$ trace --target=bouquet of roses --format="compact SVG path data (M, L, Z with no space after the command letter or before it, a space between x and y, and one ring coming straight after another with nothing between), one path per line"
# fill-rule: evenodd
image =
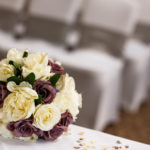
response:
M46 140L51 141L55 140L67 131L68 126L75 120L78 113L79 113L79 109L82 105L82 98L80 94L76 91L74 79L67 74L64 73L64 70L60 63L52 60L48 55L43 53L29 54L27 50L23 51L19 51L13 48L7 53L7 58L0 61L0 135L7 138L14 138L27 141L36 140L40 138Z

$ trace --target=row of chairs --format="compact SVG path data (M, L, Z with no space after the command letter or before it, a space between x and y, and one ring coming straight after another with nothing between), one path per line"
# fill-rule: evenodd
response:
M110 123L115 122L119 119L119 111L121 107L128 111L133 112L137 111L145 98L146 98L149 86L149 82L150 68L149 64L150 58L150 51L148 45L150 40L149 35L150 29L149 31L150 21L148 15L150 4L149 0L76 0L54 0L6 0L4 1L0 1L0 28L4 30L0 32L0 39L1 57L4 57L8 48L15 47L22 49L27 47L31 49L31 51L44 51L55 58L60 60L65 65L68 72L76 78L78 88L83 94L83 109L82 109L77 123L80 125L102 130ZM12 35L18 38L24 36L26 37L17 41ZM70 53L66 51L66 48L74 51ZM3 31L10 31L8 33Z

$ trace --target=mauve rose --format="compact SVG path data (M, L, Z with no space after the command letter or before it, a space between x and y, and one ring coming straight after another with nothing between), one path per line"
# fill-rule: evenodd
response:
M10 92L8 91L6 86L2 84L0 84L0 108L3 107L4 99L7 97Z
M39 81L41 80L37 81L34 83L34 90L39 94L42 96L42 104L50 104L52 102L56 95L56 89L52 86L50 82L46 81Z
M73 118L71 114L67 111L68 112L66 112L61 115L61 119L59 123L55 125L53 129L49 131L42 131L39 129L35 128L35 133L38 137L48 141L53 141L57 139L57 138L63 134L63 132L67 131L67 129L70 123L71 124L73 122Z
M48 141L54 141L55 140L62 135L64 131L64 127L56 125L57 126L53 126L55 127L51 130L47 132L44 132L43 138Z
M59 123L58 124L59 126L63 126L66 127L66 131L68 127L68 126L73 123L73 118L71 114L67 111L61 115L61 119Z
M10 123L9 123L7 127L9 131L10 130L12 132L15 137L28 137L32 136L32 135L34 132L34 127L32 125L33 122L32 119L27 119L23 120L20 120L16 122Z
M51 66L51 71L52 73L63 74L64 72L64 68L61 66L52 62L49 60L48 63L49 66Z

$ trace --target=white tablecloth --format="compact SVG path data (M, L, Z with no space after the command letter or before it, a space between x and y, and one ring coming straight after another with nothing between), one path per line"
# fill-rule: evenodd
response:
M52 57L60 61L65 65L78 70L88 71L89 73L93 74L94 78L94 79L91 80L92 85L88 85L93 87L94 91L94 87L98 87L98 95L100 92L100 97L97 97L97 108L93 108L96 112L92 114L92 118L94 118L92 123L93 123L92 127L96 129L101 130L105 128L109 123L116 122L119 118L120 97L120 85L121 75L123 67L123 64L121 60L117 59L114 58L108 55L92 50L88 51L84 50L80 50L76 52L70 53L65 52L62 47L59 47L53 46L48 43L41 40L26 39L22 40L17 40L13 39L10 34L7 34L3 32L0 32L0 48L4 49L6 54L9 48L14 47L21 49L28 48L32 52L38 52L36 51L46 52ZM91 98L88 105L92 105L90 104L96 101L93 100L93 102ZM85 93L91 95L93 94L92 90L90 93ZM90 109L87 107L83 107L83 109ZM92 82L96 80L96 84L94 86L94 82ZM86 112L91 113L89 110ZM83 84L87 84L81 81ZM86 99L83 100L86 101ZM95 96L90 96L93 97ZM90 119L89 120L91 123Z
M54 142L47 142L41 141L34 143L26 143L14 140L13 141L5 139L4 140L1 136L0 139L0 150L32 150L58 150L75 150L79 147L80 150L114 150L116 149L112 147L121 147L123 148L117 150L150 150L150 145L148 145L132 141L122 138L110 135L100 132L92 130L77 126L73 125L71 125L70 128L69 135L63 137ZM120 141L121 144L117 144L117 141ZM80 142L83 146L79 146ZM81 138L83 138L83 140L78 140ZM125 148L125 146L128 146L128 148Z

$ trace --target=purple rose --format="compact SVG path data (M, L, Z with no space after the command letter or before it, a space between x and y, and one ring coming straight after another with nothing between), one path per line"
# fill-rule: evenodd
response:
M64 72L64 68L61 66L52 62L49 60L48 63L49 66L51 66L51 71L52 73L63 74Z
M73 118L71 114L67 111L61 115L61 119L59 123L57 124L60 126L64 126L66 129L67 131L68 126L73 123Z
M53 129L47 132L44 132L43 138L48 141L54 141L55 140L62 135L64 131L64 127L62 126L55 125Z
M54 128L49 131L42 131L39 129L35 128L35 133L38 137L48 141L53 141L57 139L57 138L63 134L63 132L67 131L67 129L70 123L71 124L73 122L73 118L71 114L67 111L68 112L66 112L61 115L61 119L59 123L54 126Z
M32 135L34 132L34 128L32 124L33 123L32 119L27 119L23 120L20 120L16 122L10 123L9 123L7 127L9 131L10 130L12 132L15 137L28 137L32 136Z
M8 91L6 86L2 84L0 84L0 108L3 107L4 99L7 97L10 92Z
M52 102L56 95L56 89L52 86L50 82L46 81L36 81L34 85L34 90L39 94L42 96L42 104L50 104Z

